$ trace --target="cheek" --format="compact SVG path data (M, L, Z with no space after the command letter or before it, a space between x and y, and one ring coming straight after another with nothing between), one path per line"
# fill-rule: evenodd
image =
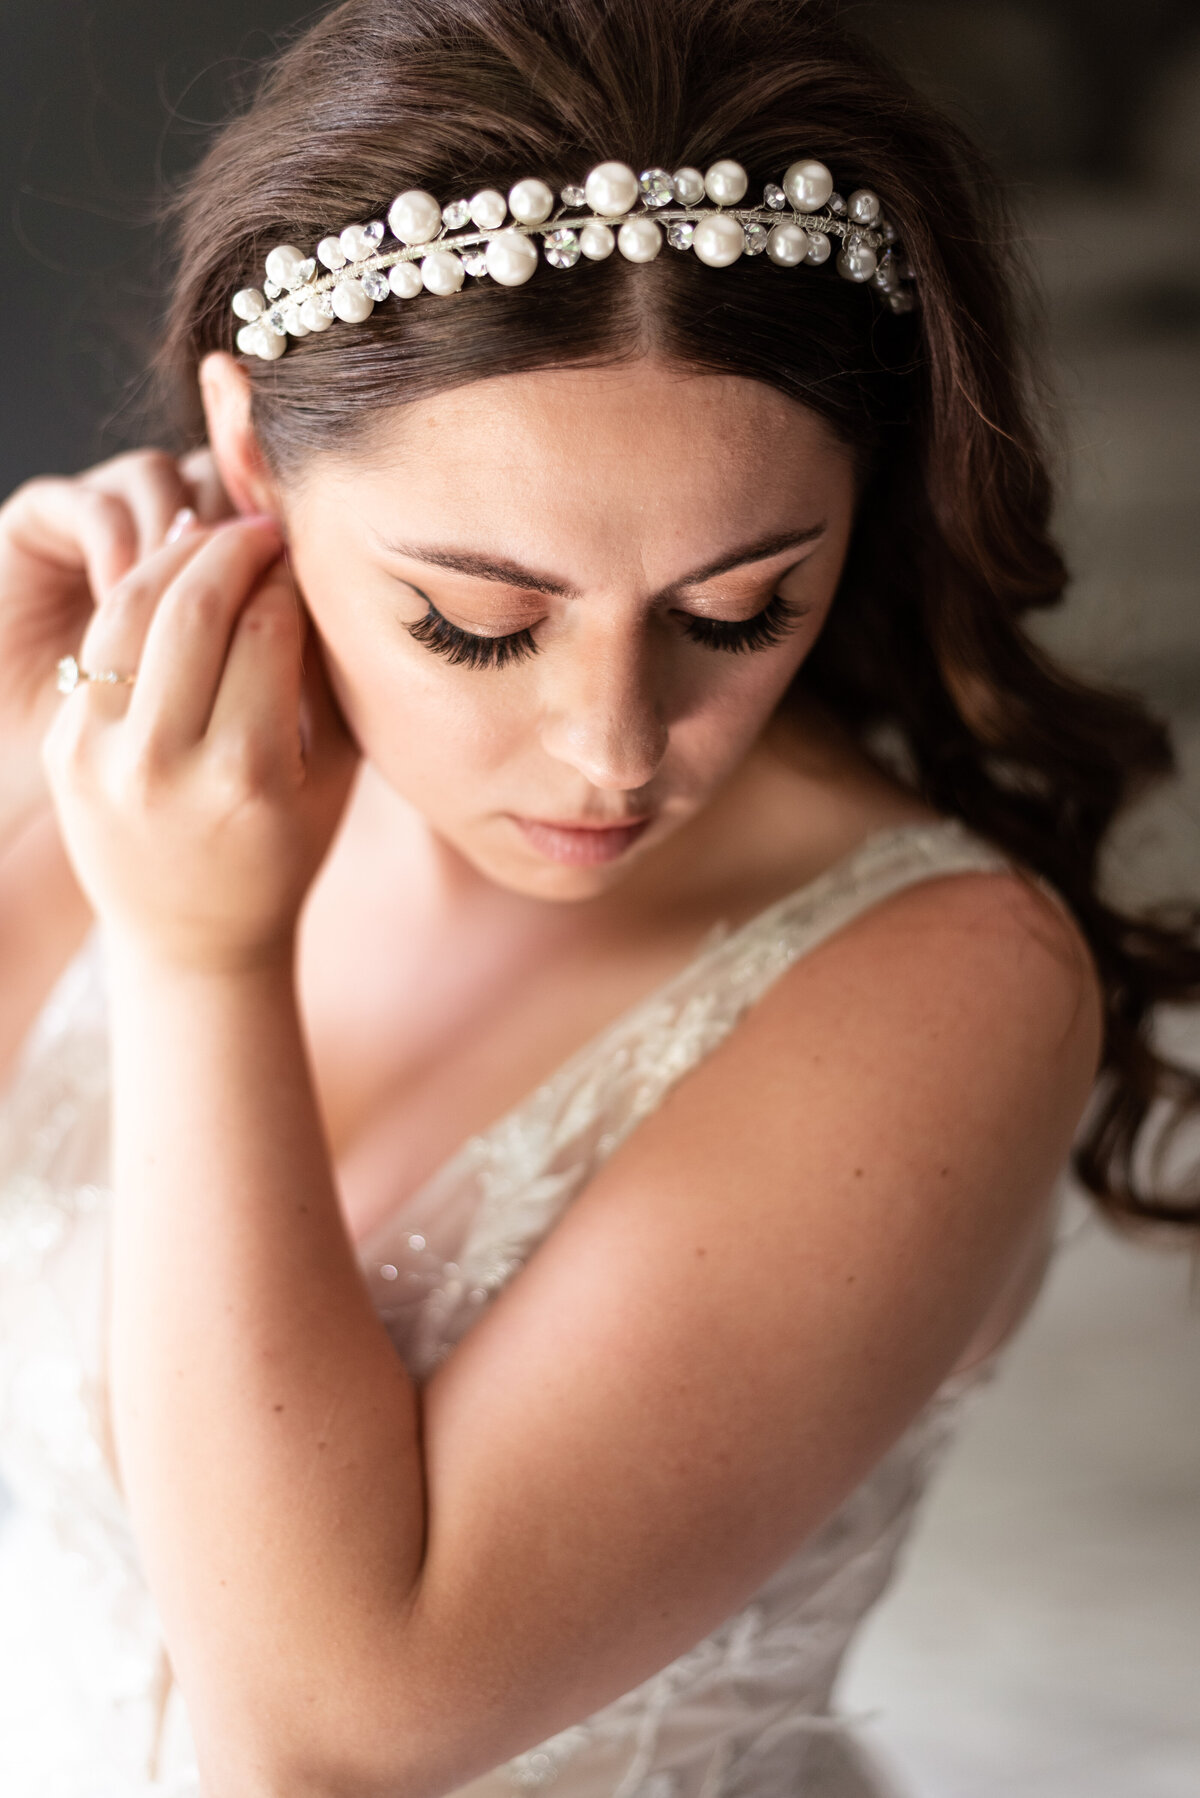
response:
M672 724L670 757L680 772L686 768L689 786L701 787L723 778L747 753L771 717L803 657L798 653L748 659L729 674L711 679Z
M444 669L434 657L412 651L377 630L356 630L341 620L329 644L331 671L338 698L364 755L404 797L425 805L439 794L449 800L457 788L478 783L509 760L528 729L528 709L511 683L489 685L486 674Z

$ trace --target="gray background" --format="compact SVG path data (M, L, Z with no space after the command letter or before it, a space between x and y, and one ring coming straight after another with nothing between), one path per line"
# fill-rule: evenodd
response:
M841 1697L904 1786L926 1798L1196 1798L1200 1780L1200 1310L1188 1294L1189 1258L1124 1244L1069 1192L1064 1241L1038 1309L975 1408L924 1510L901 1577L854 1652ZM1188 0L900 0L847 8L984 139L1011 185L1046 294L1066 461L1058 528L1078 580L1067 609L1035 627L1074 666L1143 691L1175 729L1182 774L1123 821L1110 843L1105 879L1123 900L1200 893L1200 629L1195 574L1200 537L1194 492L1200 433L1200 12ZM152 216L160 184L188 163L244 73L281 28L315 10L266 0L10 1L0 16L1 279L4 297L0 494L33 472L74 470L137 439L138 359L158 282ZM1163 1016L1163 1039L1200 1064L1196 1012Z

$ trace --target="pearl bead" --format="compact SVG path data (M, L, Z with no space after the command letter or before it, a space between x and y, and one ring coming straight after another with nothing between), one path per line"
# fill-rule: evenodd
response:
M484 189L474 195L469 202L470 217L479 230L496 230L504 224L507 211L507 204L504 194L494 189Z
M879 199L872 191L865 189L858 189L850 195L847 202L847 210L850 218L859 225L872 226L879 217L881 207Z
M839 273L849 280L856 282L865 282L873 276L877 267L877 258L874 250L865 245L844 247L838 257L837 264Z
M767 255L780 266L797 266L806 259L810 242L809 235L803 228L792 223L780 223L772 228L766 244Z
M281 288L290 289L299 283L306 259L301 251L292 245L284 244L273 249L266 258L265 270L267 278Z
M658 255L663 243L662 232L658 224L651 218L640 216L622 224L617 236L617 246L624 257L633 262L643 263L651 261Z
M705 179L703 174L693 167L688 166L675 171L673 178L673 184L676 196L680 203L686 206L695 206L705 197Z
M712 267L722 267L733 263L744 252L745 238L742 224L731 216L718 213L704 217L697 223L692 242L692 248L701 261Z
M261 323L244 326L237 334L237 345L242 352L267 360L276 360L283 354L287 346L287 339L269 330Z
M536 225L547 219L554 207L555 197L553 190L542 180L535 178L527 178L514 185L508 193L508 206L514 218L521 223Z
M245 288L235 294L232 303L232 308L236 316L248 322L253 322L260 318L266 309L266 302L262 292L253 288Z
M318 244L316 254L319 261L328 270L335 272L344 267L348 259L337 236L327 236Z
M592 211L606 217L616 217L630 211L640 196L640 188L637 175L631 167L619 161L608 161L597 166L587 176L585 186L586 203Z
M356 263L374 255L382 236L381 231L371 232L366 226L355 224L344 228L339 239L339 246L347 262Z
M360 323L373 313L374 304L358 280L350 279L337 284L332 290L332 304L337 317L347 323Z
M579 244L582 254L591 260L603 260L613 253L616 243L616 236L608 225L598 222L590 222L581 228L579 235Z
M302 316L302 308L292 307L285 313L285 322L287 333L298 338L308 335L309 329Z
M460 258L450 250L436 250L423 259L420 266L421 281L425 289L432 293L446 295L456 292L462 287L465 272Z
M393 265L389 271L388 280L392 293L401 298L412 298L424 288L421 270L414 261L405 261Z
M499 284L513 287L523 284L531 278L539 260L537 248L530 237L518 231L510 229L501 232L489 241L486 252L487 271Z
M338 240L338 247L348 263L361 263L376 251L377 238L368 235L366 225L347 225Z
M833 192L834 185L831 171L822 163L812 159L804 159L791 164L785 172L782 182L785 192L795 211L814 212L827 204Z
M407 190L394 201L389 211L388 222L393 235L404 244L413 246L429 241L438 234L442 226L442 212L440 204L432 195L423 190Z
M334 320L321 310L313 299L304 303L300 310L300 318L308 331L314 333L320 333L330 328Z
M806 260L810 265L819 266L828 260L832 249L831 239L824 232L810 231L809 235L810 245Z
M734 205L745 196L748 185L748 177L744 168L733 159L722 159L710 166L704 177L704 190L710 200L719 205Z

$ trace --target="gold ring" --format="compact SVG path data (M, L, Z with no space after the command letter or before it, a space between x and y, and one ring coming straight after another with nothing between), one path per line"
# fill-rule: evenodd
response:
M59 693L69 693L82 683L89 682L104 684L133 684L136 678L135 674L122 674L113 670L87 671L82 668L75 657L68 655L57 663L57 685Z

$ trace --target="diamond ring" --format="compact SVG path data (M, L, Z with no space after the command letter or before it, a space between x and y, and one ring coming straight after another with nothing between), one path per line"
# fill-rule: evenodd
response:
M136 677L132 674L122 674L113 670L97 671L87 671L82 668L75 657L69 655L57 662L57 688L60 693L69 693L79 685L88 681L104 684L133 684Z

